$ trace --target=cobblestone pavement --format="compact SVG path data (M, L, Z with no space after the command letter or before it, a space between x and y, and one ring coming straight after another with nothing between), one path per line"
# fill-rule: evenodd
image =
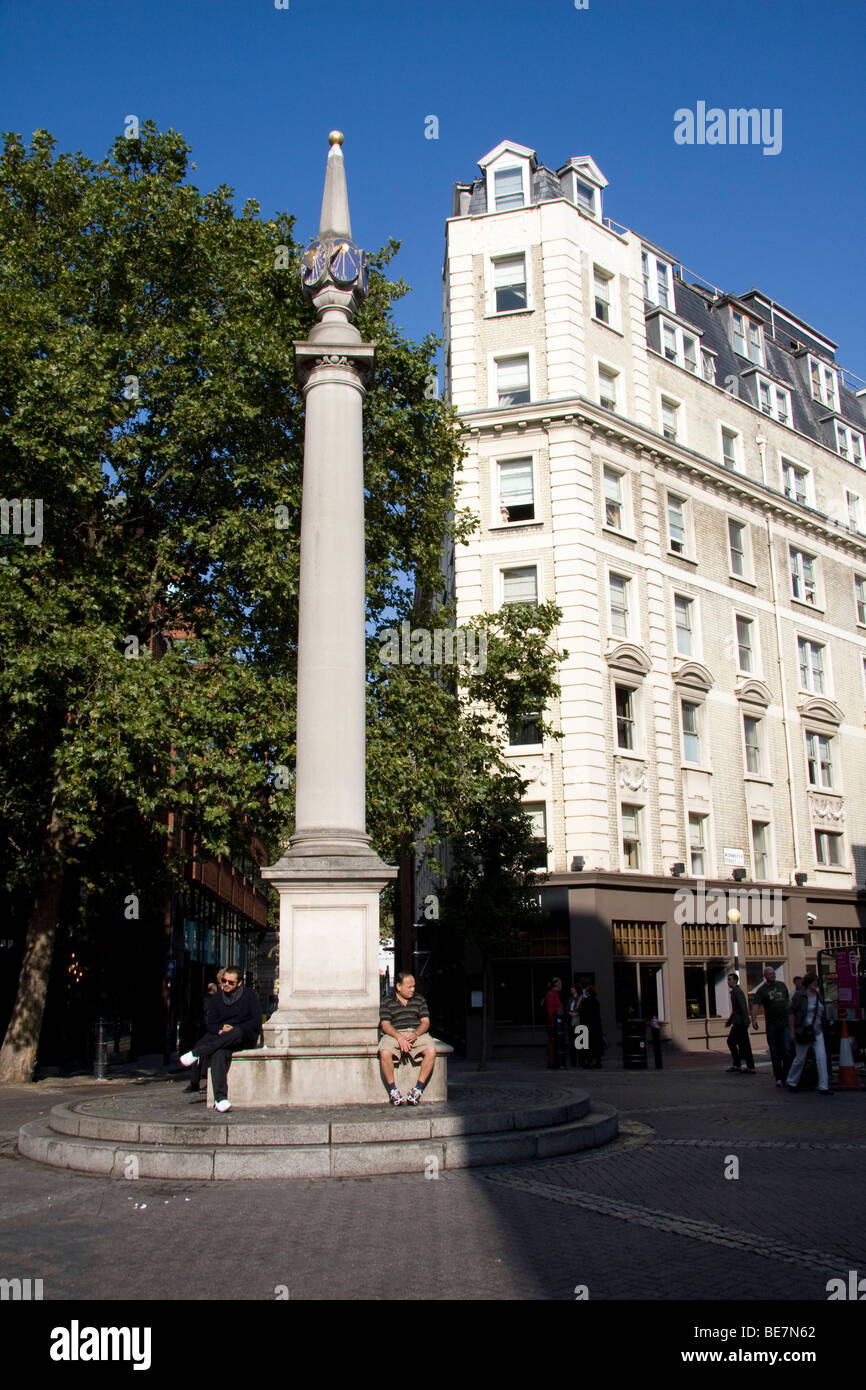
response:
M395 1229L412 1232L423 1252L424 1284L434 1298L473 1300L572 1300L583 1285L591 1300L825 1300L827 1279L866 1269L863 1176L866 1171L866 1091L824 1096L778 1092L767 1069L752 1077L725 1074L723 1057L718 1066L639 1073L612 1069L568 1074L567 1083L619 1108L622 1132L616 1144L582 1155L503 1168L447 1173L432 1181L419 1174L332 1181L238 1182L122 1181L45 1168L16 1155L17 1127L58 1103L94 1094L92 1085L54 1082L0 1091L0 1276L43 1279L46 1300L203 1298L204 1294L250 1300L375 1299L384 1297L383 1271L393 1267ZM524 1080L544 1085L544 1070L497 1067L489 1076L492 1087ZM232 1258L213 1261L229 1216Z

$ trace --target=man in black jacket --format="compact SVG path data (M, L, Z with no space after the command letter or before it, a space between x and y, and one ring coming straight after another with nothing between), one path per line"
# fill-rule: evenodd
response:
M755 1073L755 1069L749 1036L750 1016L749 1007L744 994L738 983L738 975L732 971L728 976L731 1004L731 1013L725 1024L730 1028L727 1042L732 1058L732 1065L728 1071ZM744 1060L747 1066L741 1066Z
M194 1044L192 1049L179 1057L183 1066L191 1066L200 1060L209 1059L216 1109L221 1112L229 1110L231 1105L227 1097L227 1073L230 1054L235 1051L256 1046L262 1026L262 1013L257 993L241 984L241 973L237 966L229 966L224 969L222 989L213 998L207 1015L207 1033Z

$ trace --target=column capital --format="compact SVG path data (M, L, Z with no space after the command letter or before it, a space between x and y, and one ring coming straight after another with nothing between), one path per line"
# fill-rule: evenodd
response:
M363 343L319 343L303 341L293 343L296 371L302 386L306 386L313 371L333 368L333 376L329 373L323 379L352 386L357 384L351 379L354 375L365 389L372 382L375 359L375 345Z

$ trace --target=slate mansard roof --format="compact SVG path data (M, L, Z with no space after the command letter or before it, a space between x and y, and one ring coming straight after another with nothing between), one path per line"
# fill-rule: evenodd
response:
M834 420L837 416L860 432L866 431L866 397L860 396L845 383L845 376L836 363L835 345L755 289L744 294L716 296L674 274L675 314L699 333L701 345L716 354L716 381L721 385L736 377L739 396L758 408L757 377L761 375L791 390L792 424L796 431L835 450ZM733 351L727 326L731 307L762 323L765 352L765 368L747 361ZM809 363L810 355L838 370L839 408L836 412L812 396Z

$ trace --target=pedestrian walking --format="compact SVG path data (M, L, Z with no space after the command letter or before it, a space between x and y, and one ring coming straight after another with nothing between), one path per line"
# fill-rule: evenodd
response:
M787 986L781 981L777 981L774 967L766 965L763 972L764 982L752 996L751 1007L752 1024L754 1029L758 1028L757 1015L760 1008L764 1009L766 1032L776 1086L782 1088L791 1063L792 1052L789 1035L789 1012L790 1004Z
M807 972L802 978L800 987L791 998L789 1015L791 1043L796 1047L796 1054L790 1068L786 1084L788 1089L793 1091L797 1089L809 1051L813 1050L819 1078L819 1094L832 1095L829 1078L829 1070L825 1039L827 1020L826 1006L818 988L818 978L816 972Z
M731 1072L745 1072L749 1074L756 1074L749 1036L750 1016L749 1007L745 996L738 982L738 975L732 971L727 978L731 1001L731 1012L725 1024L729 1029L727 1043L732 1059L732 1064L727 1070Z

